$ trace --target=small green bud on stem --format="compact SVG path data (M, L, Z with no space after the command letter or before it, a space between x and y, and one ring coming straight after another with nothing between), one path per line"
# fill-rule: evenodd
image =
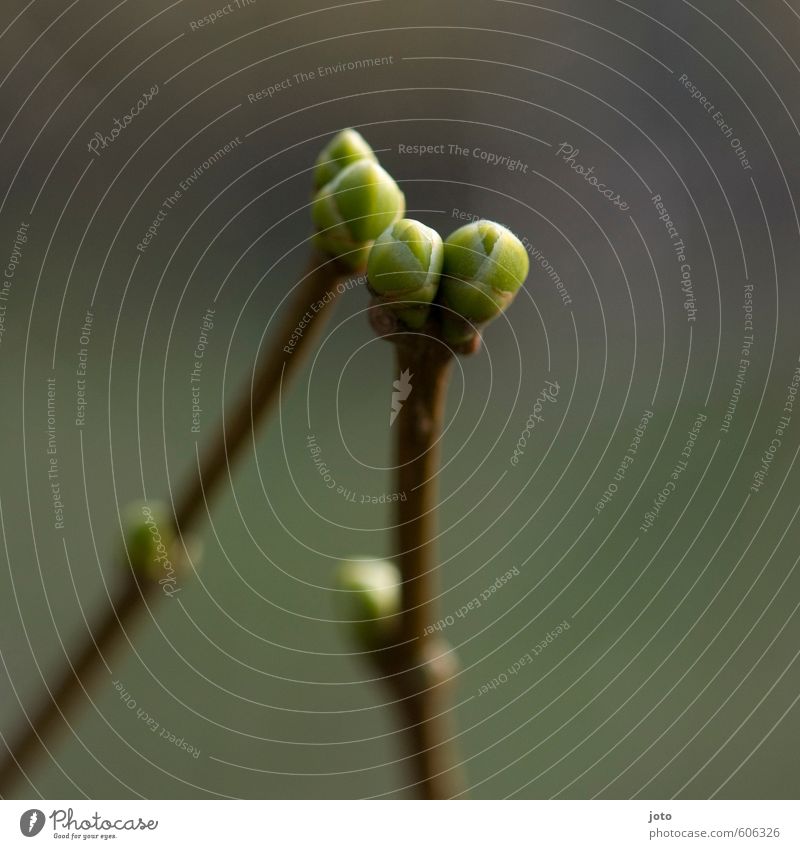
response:
M353 628L360 643L367 648L376 648L386 644L391 638L397 627L401 601L401 579L399 571L393 563L383 560L356 560L343 563L337 571L337 583L343 614L349 620L348 624Z
M388 227L403 216L405 209L405 197L395 181L380 165L369 159L360 159L340 171L337 176L318 191L312 204L312 219L317 230L315 241L318 247L354 268L361 266L366 260L373 241Z
M166 595L172 595L179 590L178 579L184 572L184 557L179 549L173 523L166 507L162 502L137 502L126 507L123 522L125 545L131 565L137 580L160 585ZM192 544L190 558L199 557L199 548Z
M314 174L315 189L319 189L332 180L349 165L361 159L377 160L375 153L363 137L357 131L348 128L341 131L323 148L317 159Z
M453 343L464 343L476 335L476 327L494 319L508 307L528 275L529 263L527 252L521 242L506 228L494 222L482 220L463 226L451 234L444 244L444 259L441 283L439 289L439 301L444 308L442 322L444 339Z
M390 306L402 322L411 329L419 329L425 324L430 310L430 305L436 296L443 262L443 241L436 231L412 219L401 219L386 230L376 239L368 258L367 271L370 288L382 304Z

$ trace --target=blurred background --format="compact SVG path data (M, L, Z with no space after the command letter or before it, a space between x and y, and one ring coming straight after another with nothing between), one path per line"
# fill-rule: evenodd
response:
M230 400L239 395L309 256L311 170L320 147L343 126L359 128L406 193L409 213L446 234L474 215L499 220L525 240L531 255L531 277L510 311L487 330L482 352L458 362L450 394L440 482L441 615L462 663L454 704L459 749L473 797L795 798L798 792L798 542L800 407L792 404L798 366L798 156L800 13L795 2L490 2L234 2L219 10L204 2L14 2L0 16L2 136L0 416L0 733L13 737L122 584L120 514L131 500L175 498ZM390 349L368 327L363 279L341 299L316 355L237 467L202 527L203 561L172 598L157 598L133 626L65 727L14 790L17 798L350 797L410 795L394 712L344 625L333 587L336 564L351 556L391 556L392 437L388 419L395 371ZM560 388L533 427L526 425L547 380ZM191 378L198 341L205 345L195 420ZM313 436L337 488L323 481L307 446ZM455 613L477 596L486 600L464 617ZM59 483L63 515L54 512L53 480Z

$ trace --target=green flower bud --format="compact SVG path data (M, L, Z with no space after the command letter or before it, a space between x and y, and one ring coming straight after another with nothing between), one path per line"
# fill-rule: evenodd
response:
M347 166L360 159L366 159L377 161L375 154L371 147L358 132L352 129L345 129L338 133L323 149L317 159L314 174L315 189L319 189L337 176Z
M137 577L141 580L160 582L174 574L175 568L172 561L175 556L175 535L173 525L165 505L159 502L138 502L127 506L123 519L126 549L133 569Z
M405 209L405 198L395 181L380 165L369 159L360 159L346 167L331 181L319 190L312 203L312 218L317 231L315 238L317 246L354 267L362 265L368 255L372 242L388 227L403 216Z
M360 643L368 647L373 647L386 643L391 637L397 626L401 604L401 577L399 571L392 562L384 560L356 560L343 563L337 571L337 583L343 615L354 630Z
M444 259L442 280L439 289L439 300L446 308L443 317L443 333L449 342L463 342L474 336L475 331L469 324L479 325L494 319L507 308L526 279L529 269L528 253L522 243L506 228L494 222L482 220L458 228L444 243Z
M417 329L424 325L432 302L436 296L443 262L443 241L436 231L412 219L401 219L386 230L377 238L370 252L367 267L370 288L385 303L391 306L401 320L410 328Z

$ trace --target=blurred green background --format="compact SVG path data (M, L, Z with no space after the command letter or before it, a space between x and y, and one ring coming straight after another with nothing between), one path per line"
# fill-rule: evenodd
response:
M11 256L19 222L30 223L0 338L2 563L0 567L0 732L9 740L121 585L119 513L130 500L175 496L230 399L238 396L308 255L310 168L321 145L344 125L360 128L407 194L409 213L447 234L465 213L500 220L535 247L565 283L568 305L540 262L508 315L490 327L481 353L458 364L450 394L440 487L441 612L462 663L455 699L459 749L474 797L794 798L798 792L798 469L800 409L796 409L759 493L749 489L778 424L798 361L797 316L797 16L787 5L617 3L367 2L328 8L303 0L287 10L257 0L200 29L191 24L214 10L201 3L86 3L67 10L54 0L5 10L2 100L4 116L0 258ZM17 797L403 797L410 793L388 698L338 620L332 577L339 558L392 555L390 506L353 502L324 487L305 442L313 433L338 485L369 497L392 492L390 406L395 369L389 346L373 337L364 313L369 297L360 283L341 299L318 353L240 463L201 531L204 553L197 577L148 609L98 676L89 698L15 791ZM237 136L242 142L188 188L144 253L136 249L165 198L213 152ZM47 378L56 379L56 436L66 527L55 529L48 481ZM651 198L660 194L686 245L698 315L688 322L678 262ZM720 430L740 368L746 282L752 283L754 347L731 427ZM685 469L652 529L639 526L677 463L699 412L707 416ZM200 434L192 433L190 377L203 315L217 301L202 373ZM630 203L628 212L613 207L556 154L563 143ZM404 155L398 145L455 144L521 161L515 172L470 155ZM81 329L88 308L95 314L88 350L86 425L74 426ZM156 83L159 93L98 157L86 147ZM683 73L708 97L746 147L751 169L744 168L714 119L678 80ZM595 510L647 409L653 412L636 458L607 507ZM509 461L546 379L561 386L514 467ZM506 684L478 694L566 619L571 626ZM201 754L160 739L119 697L116 680L148 715ZM294 74L372 57L392 61L297 82ZM463 619L454 613L514 567L520 572ZM247 97L288 78L290 86L253 102Z

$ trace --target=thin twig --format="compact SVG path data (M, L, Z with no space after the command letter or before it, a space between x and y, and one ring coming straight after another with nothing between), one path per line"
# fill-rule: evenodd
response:
M198 471L189 480L184 493L176 501L174 512L175 531L182 536L201 518L207 502L224 480L224 475L246 444L247 439L275 402L283 374L284 385L293 376L322 330L338 292L337 285L350 273L335 260L315 255L310 262L309 269L278 330L271 336L271 345L261 360L250 384L242 395L202 457ZM158 583L134 580L128 563L128 578L119 596L86 638L73 661L68 660L68 666L46 698L11 743L6 743L8 754L0 766L0 797L5 797L9 789L43 749L45 740L55 732L61 720L66 725L68 711L84 695L96 673L106 664L105 659L158 588ZM290 347L293 352L287 353L283 347Z
M446 396L453 356L452 350L433 336L401 334L390 338L396 345L397 372L410 371L412 390L396 421L396 465L397 491L407 498L397 502L396 559L403 580L401 624L395 646L373 655L397 701L405 722L404 733L417 791L423 799L450 799L463 791L463 782L451 742L453 735L450 719L449 693L456 670L455 659L443 638L425 633L428 626L437 621L438 573L436 546L437 481L440 463L439 443L444 419Z
M122 639L125 629L125 623L129 623L144 606L145 593L149 598L157 584L139 584L129 575L123 591L114 605L85 641L74 660L69 660L59 679L32 718L28 717L29 724L21 730L15 741L8 748L9 754L0 766L0 796L5 797L10 786L29 769L31 764L43 749L44 743L58 728L59 722L68 723L67 716L73 705L79 701L105 664L105 658Z
M310 263L308 272L278 331L271 335L272 344L255 373L249 388L229 416L224 416L223 426L201 460L200 474L192 478L184 494L177 502L175 509L176 528L184 534L200 516L205 503L246 443L247 439L274 404L281 382L281 374L285 385L289 381L322 331L331 306L338 293L337 286L349 273L337 260L315 256ZM287 354L284 347L290 347L292 352Z

